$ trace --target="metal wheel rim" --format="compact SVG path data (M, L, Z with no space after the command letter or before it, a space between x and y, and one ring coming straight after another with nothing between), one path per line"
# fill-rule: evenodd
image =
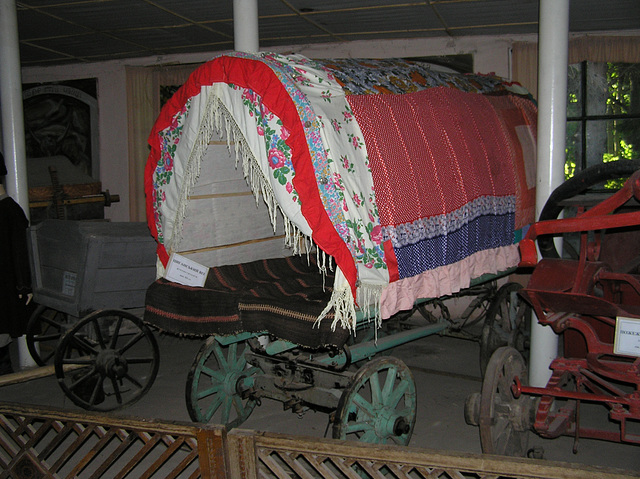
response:
M238 389L238 383L247 381L251 382L256 375L262 373L259 368L248 364L244 352L244 343L233 343L227 346L222 346L212 335L203 345L197 355L187 378L186 391L186 399L189 415L193 421L198 422L208 423L217 415L216 420L230 428L236 427L243 423L250 415L257 404L257 400L250 396L243 399Z
M416 395L415 382L409 368L401 361L391 356L371 361L359 369L348 387L342 394L335 415L333 433L335 439L353 439L370 443L408 445L412 434L416 417ZM380 381L383 374L385 381ZM401 428L403 432L399 434Z
M57 349L55 357L55 369L58 382L65 394L77 405L87 410L98 411L111 411L121 409L138 401L152 386L159 368L159 349L153 333L138 317L124 311L107 310L95 312L85 317L64 335ZM112 330L107 332L104 326L108 324ZM95 338L86 333L91 331L95 332Z
M493 355L488 365L483 383L480 406L479 429L482 449L484 453L514 456L525 456L527 452L529 431L528 423L529 413L528 406L529 396L523 396L516 399L513 395L511 389L514 379L517 375L523 385L527 385L527 370L524 360L518 351L510 347L500 347Z

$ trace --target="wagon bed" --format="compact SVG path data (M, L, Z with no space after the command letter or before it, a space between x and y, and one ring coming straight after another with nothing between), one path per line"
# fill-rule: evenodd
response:
M119 309L140 308L144 306L144 299L148 285L156 279L155 242L151 236L145 223L46 220L28 230L31 254L34 302L75 317L83 316L89 312L104 308Z

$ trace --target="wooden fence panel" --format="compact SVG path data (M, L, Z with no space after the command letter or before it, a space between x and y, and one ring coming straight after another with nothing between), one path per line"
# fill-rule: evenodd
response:
M231 475L233 479L256 477L263 479L288 479L292 478L315 479L511 479L519 478L536 479L619 479L639 476L625 471L540 460L460 453L446 453L414 448L394 446L383 446L344 441L312 439L273 434L258 434L247 431L231 431L228 437L231 442L235 435L242 435L243 447L245 451L255 450L256 466L256 475Z
M566 463L473 454L448 453L398 446L384 446L342 441L298 437L236 429L228 432L221 426L134 420L99 415L87 412L78 413L0 403L0 479L81 478L179 478L198 479L456 479L619 479L640 477L640 473Z
M190 425L119 419L88 413L77 414L64 411L0 404L0 479L11 478L100 478L192 478L225 477L226 464L224 458L224 428L203 428Z

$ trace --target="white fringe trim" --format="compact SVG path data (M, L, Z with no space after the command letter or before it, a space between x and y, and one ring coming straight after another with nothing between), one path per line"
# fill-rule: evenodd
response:
M177 208L169 252L177 250L182 239L182 232L189 196L199 177L202 161L214 131L221 133L224 126L229 151L233 141L236 165L241 161L244 178L256 198L256 203L261 195L267 206L274 233L277 228L277 210L281 211L284 222L285 238L285 246L293 250L293 254L308 254L315 247L312 238L302 233L297 226L290 221L277 201L270 183L264 175L259 163L256 159L235 119L218 96L213 92L208 99L195 142L184 170L184 181ZM327 305L316 321L316 325L326 317L333 308L334 318L331 326L333 331L339 325L355 333L357 319L356 302L351 292L351 288L338 268L336 268L336 279L331 297ZM376 329L381 325L380 300L384 286L366 284L358 287L358 302L364 309L365 317L375 321ZM316 252L318 268L325 278L327 271L334 271L333 258L316 246ZM158 273L164 273L164 268L158 267Z
M334 319L331 325L332 331L335 331L338 324L342 327L355 333L357 319L355 305L355 301L348 283L346 286L334 287L330 300L325 308L315 321L314 326L317 326L327 315L333 308L334 312Z
M370 321L374 321L377 330L382 325L381 302L382 293L386 285L374 284L362 284L357 290L358 304L360 304L364 315Z
M313 326L317 326L333 309L334 313L334 318L330 328L334 331L338 325L349 330L355 335L357 323L357 315L356 302L352 294L350 286L338 268L336 274L334 289L328 304L316 320ZM381 325L382 321L380 303L382 295L385 285L371 284L360 284L357 289L357 294L358 304L362 313L362 317L374 322L376 331Z
M173 231L168 250L168 254L178 249L182 239L183 229L183 223L186 216L186 211L190 194L197 181L200 174L201 161L208 147L210 139L214 131L214 106L217 106L215 95L209 95L205 108L205 113L201 118L197 136L184 169L184 177L177 208L173 227Z
M267 206L271 223L275 234L277 227L277 211L281 212L284 224L285 238L285 246L291 249L294 254L300 254L305 250L302 246L307 244L306 236L302 234L298 227L290 221L277 201L271 185L265 176L258 162L250 148L242 132L231 113L220 99L216 97L218 103L215 112L215 123L219 133L224 123L226 135L227 146L231 152L231 145L233 141L236 164L236 168L241 158L244 178L255 197L257 204L261 195Z
M210 139L214 132L221 133L224 126L227 145L231 153L231 143L233 143L236 163L237 168L241 158L243 175L258 203L260 194L268 208L270 220L275 234L277 227L277 212L279 208L284 219L285 241L285 246L289 247L295 254L301 254L304 245L313 243L310 238L306 241L305 237L296 225L289 220L278 203L268 179L264 175L247 142L241 130L237 125L232 115L221 100L213 93L208 97L204 115L202 117L197 136L184 169L184 180L178 203L174 222L173 231L168 250L169 253L178 249L182 239L183 227L189 196L200 175L201 163L209 144Z

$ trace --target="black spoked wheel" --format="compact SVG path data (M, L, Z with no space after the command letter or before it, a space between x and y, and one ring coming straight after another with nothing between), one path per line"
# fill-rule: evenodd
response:
M523 385L527 385L527 370L524 360L519 352L510 347L502 347L496 351L489 362L483 384L480 402L479 427L482 449L484 453L513 456L525 456L528 451L528 441L530 426L530 397L526 396L514 397L511 387L517 376Z
M152 331L137 317L125 311L106 310L92 313L80 321L64 335L57 349L55 360L55 368L58 382L66 395L77 405L87 410L100 411L110 411L120 409L137 401L148 391L156 377L159 365L159 349Z
M640 168L640 160L619 160L613 162L598 164L582 170L573 177L563 183L553 191L547 200L540 214L539 221L556 219L564 208L561 204L562 201L585 192L589 188L598 184L604 181L620 178L627 178ZM540 236L537 240L539 249L543 258L559 258L552 236Z
M407 445L412 435L416 417L416 391L414 379L408 367L401 360L391 357L385 357L372 360L363 366L357 371L350 384L343 392L334 416L333 439L356 440L369 443Z
M225 425L229 428L237 427L248 418L257 404L257 400L251 392L255 376L262 373L260 368L250 365L247 361L245 355L246 343L234 343L223 346L211 335L203 345L197 355L187 378L186 391L186 401L189 414L193 421L207 423L212 421L216 423Z
M480 364L482 375L484 376L489 360L497 349L503 346L511 346L520 352L524 358L528 360L530 347L531 307L518 293L523 287L519 283L509 282L500 288L493 299L486 316L480 339Z
M62 337L73 325L67 314L40 304L31 315L27 325L26 336L27 345L29 352L36 363L40 366L45 366L53 364L57 347Z

